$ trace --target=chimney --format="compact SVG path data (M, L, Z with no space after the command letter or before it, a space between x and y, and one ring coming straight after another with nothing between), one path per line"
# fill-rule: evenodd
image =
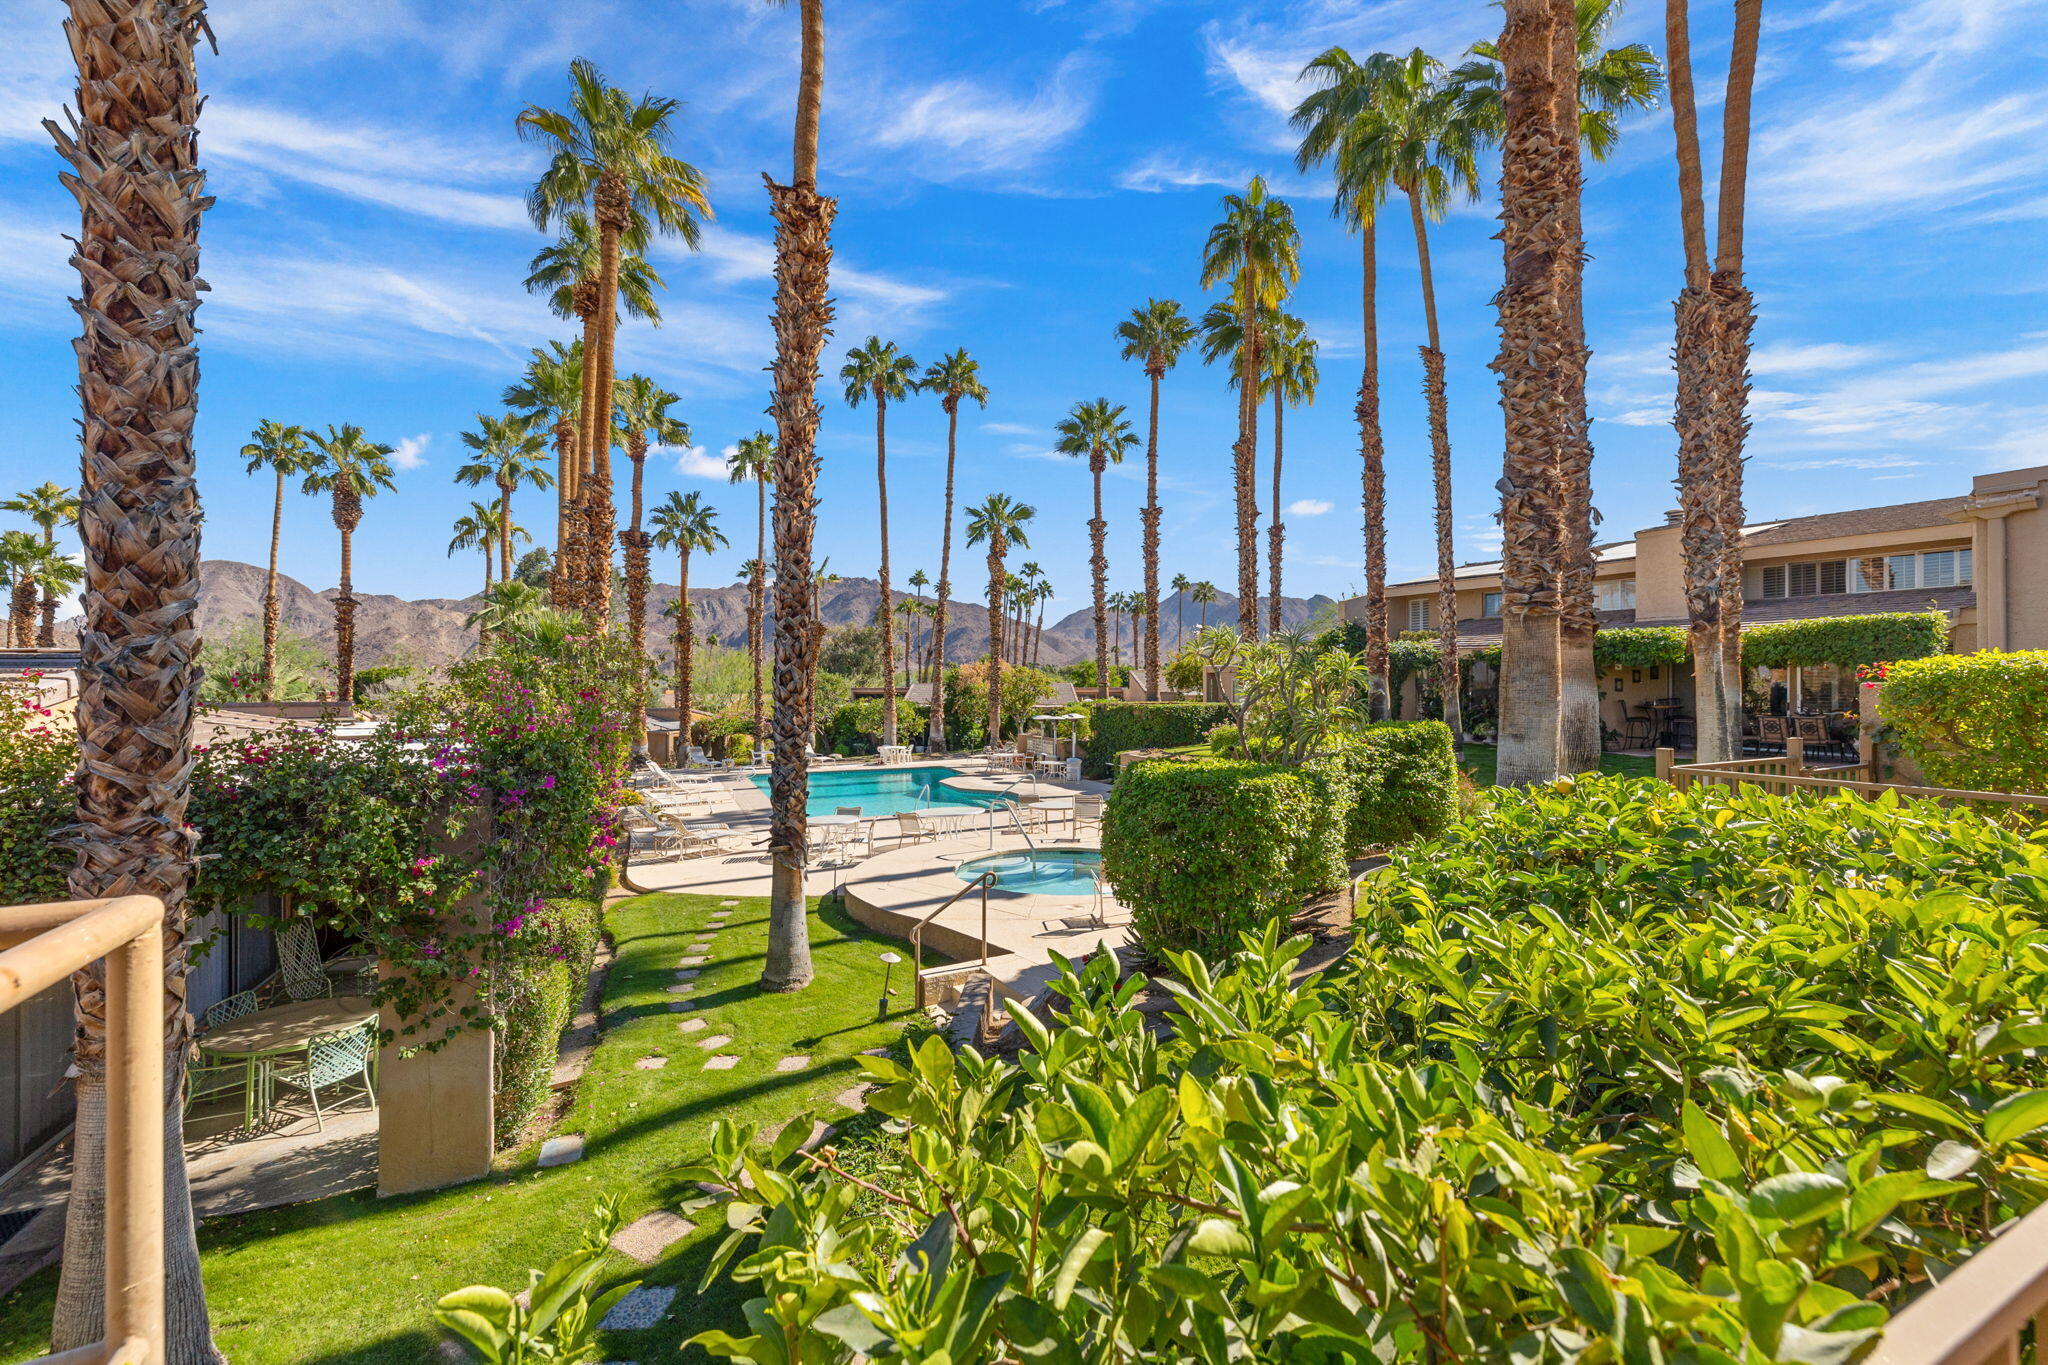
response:
M1682 509L1671 509L1665 513L1665 523L1668 527L1681 525L1684 514Z

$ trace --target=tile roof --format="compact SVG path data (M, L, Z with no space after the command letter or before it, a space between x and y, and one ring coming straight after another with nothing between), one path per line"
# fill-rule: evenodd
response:
M1837 594L1746 601L1743 606L1743 626L1854 615L1937 610L1950 614L1977 605L1973 586L1892 591L1876 593ZM1459 622L1460 649L1481 650L1500 644L1502 631L1500 618L1478 618ZM1687 623L1684 618L1637 618L1633 611L1601 611L1600 628L1633 627L1684 627Z
M1799 543L1812 540L1898 531L1944 525L1962 510L1968 498L1959 496L1939 499L1813 515L1775 522L1754 524L1745 530L1745 548ZM1964 528L1958 528L1958 534L1968 534Z

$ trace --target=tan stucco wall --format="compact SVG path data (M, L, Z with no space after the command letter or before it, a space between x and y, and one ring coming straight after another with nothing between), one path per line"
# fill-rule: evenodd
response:
M1640 530L1636 536L1636 613L1639 620L1681 619L1687 616L1679 530L1674 525Z
M1981 476L1973 480L1973 497L2000 501L2019 494L2022 506L2002 517L2006 544L2003 583L2005 601L2006 635L2004 649L2048 649L2048 509L2038 504L2048 500L2048 465ZM1991 534L1988 522L1980 520L1975 524L1978 563L1985 561L1985 543ZM1994 586L1982 567L1977 572L1980 595ZM2026 492L2034 492L2037 505L2031 508L2023 506ZM1989 616L1980 596L1979 621ZM1986 638L1986 646L2000 643Z

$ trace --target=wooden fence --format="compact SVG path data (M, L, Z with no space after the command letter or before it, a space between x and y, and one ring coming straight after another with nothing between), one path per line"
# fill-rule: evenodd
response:
M1674 749L1657 748L1655 774L1683 791L1697 783L1756 785L1780 795L1791 791L1846 792L1869 797L1890 791L1900 797L1954 803L1967 802L2048 808L2048 795L1978 791L1891 783L1878 780L1875 763L1867 752L1861 762L1812 768L1806 765L1802 742L1796 737L1787 740L1787 752L1781 756L1750 758L1714 763L1677 764Z

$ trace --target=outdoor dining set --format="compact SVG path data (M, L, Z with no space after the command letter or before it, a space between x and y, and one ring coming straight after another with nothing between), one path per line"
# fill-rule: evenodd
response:
M1743 752L1768 755L1785 753L1788 738L1799 738L1808 756L1853 759L1856 747L1856 718L1816 711L1802 714L1780 715L1745 712L1742 732ZM1686 712L1683 700L1671 698L1636 704L1624 718L1620 747L1626 750L1645 750L1662 745L1684 752L1696 748L1696 717Z

